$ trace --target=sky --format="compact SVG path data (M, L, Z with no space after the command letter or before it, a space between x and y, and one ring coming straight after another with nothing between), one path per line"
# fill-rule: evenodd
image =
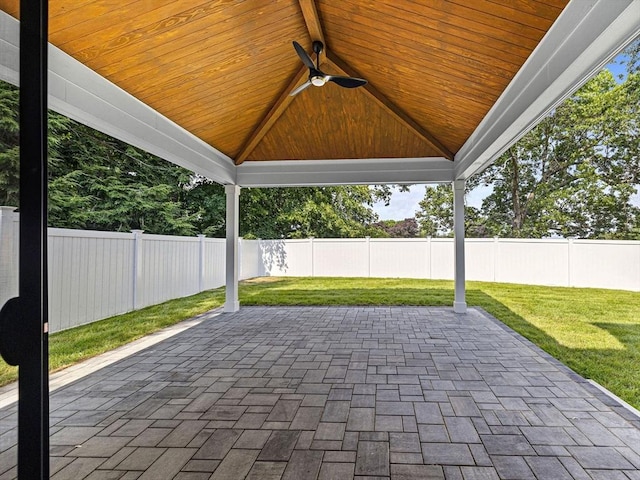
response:
M378 214L380 220L402 220L406 218L414 217L419 208L419 203L424 197L426 185L412 185L409 192L400 192L394 188L389 206L385 206L383 202L377 202L373 207L374 211ZM483 199L491 192L491 187L478 187L471 192L465 199L467 206L471 206L480 207ZM606 67L610 70L619 81L618 76L625 73L625 66L620 64L620 60L623 60L623 55L618 55L615 60ZM640 192L637 192L631 199L633 204L640 206Z
M400 192L394 188L389 206L385 206L383 202L377 202L373 208L381 220L402 220L406 218L414 217L417 210L419 210L419 203L424 197L426 185L412 185L409 192ZM471 206L480 207L483 199L490 193L491 188L480 186L470 193L466 198L466 205Z

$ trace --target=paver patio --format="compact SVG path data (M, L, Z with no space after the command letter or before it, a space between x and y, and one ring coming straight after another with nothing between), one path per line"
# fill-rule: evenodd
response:
M640 479L640 420L573 372L483 312L472 308L466 315L455 315L449 307L243 307L239 313L219 315L54 392L51 397L52 479L333 479L589 479ZM15 405L0 411L0 479L15 478Z

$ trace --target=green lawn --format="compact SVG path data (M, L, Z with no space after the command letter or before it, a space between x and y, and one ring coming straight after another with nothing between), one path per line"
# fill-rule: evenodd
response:
M585 377L594 379L636 407L640 409L640 293L613 290L548 287L477 282L467 282L467 303L481 307L512 328L522 334ZM449 281L402 279L330 278L260 278L240 283L240 302L244 305L451 305L453 301L453 283ZM52 335L50 345L51 368L55 370L110 349L168 325L221 305L224 298L224 289L218 289ZM0 363L0 383L4 384L15 379L15 370Z

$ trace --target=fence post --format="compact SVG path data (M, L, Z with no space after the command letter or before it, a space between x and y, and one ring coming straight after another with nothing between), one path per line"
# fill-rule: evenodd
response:
M367 270L369 279L371 276L371 247L370 236L365 236L366 241L368 256L368 270Z
M310 243L310 248L311 256L310 254L311 260L311 277L314 277L314 262L315 264L314 255L314 237L310 237L309 239Z
M201 292L204 290L205 262L205 240L206 236L203 234L198 234L197 236L199 240L199 259L198 282L198 291Z
M432 237L427 235L428 260L429 258L428 271L428 279L432 279L433 278L432 271L433 258L432 257Z
M572 257L574 245L574 238L568 238L568 244L567 242L568 247L567 258L568 258L567 267L567 281L568 287L572 287Z
M497 274L498 257L499 245L499 237L494 235L493 240L493 282L496 282Z
M139 308L140 302L139 296L140 280L142 276L142 238L143 230L132 230L134 246L133 251L132 285L132 309L135 310Z
M18 267L17 263L18 259L18 245L16 241L18 237L16 229L20 227L17 221L18 215L15 211L16 207L4 206L0 206L0 307L9 299L18 295Z
M238 237L238 276L239 280L243 280L244 279L243 272L243 237L239 236L241 237Z
M266 269L264 264L263 247L262 239L258 237L257 241L258 253L257 257L258 267L258 276L260 277L265 276L266 272Z

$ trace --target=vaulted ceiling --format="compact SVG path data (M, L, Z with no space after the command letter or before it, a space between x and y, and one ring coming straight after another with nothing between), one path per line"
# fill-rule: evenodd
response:
M121 0L49 0L49 108L223 184L256 186L447 182L465 179L487 166L558 104L604 66L626 44L640 34L640 0ZM0 79L19 84L19 0L0 0ZM297 40L310 55L315 39L325 43L320 66L325 73L362 77L370 82L364 87L346 90L332 83L288 95L308 79L308 71L291 44Z
M206 0L50 0L50 42L237 162L262 160L433 157L453 158L504 90L564 8L568 0L440 0L404 1L320 0L238 1ZM293 98L288 94L305 80L308 73L291 45L295 39L311 53L311 40L324 40L327 52L321 56L322 68L328 73L349 74L368 79L367 87L346 90L330 83L320 88L309 88ZM0 9L19 18L19 0L0 0Z

